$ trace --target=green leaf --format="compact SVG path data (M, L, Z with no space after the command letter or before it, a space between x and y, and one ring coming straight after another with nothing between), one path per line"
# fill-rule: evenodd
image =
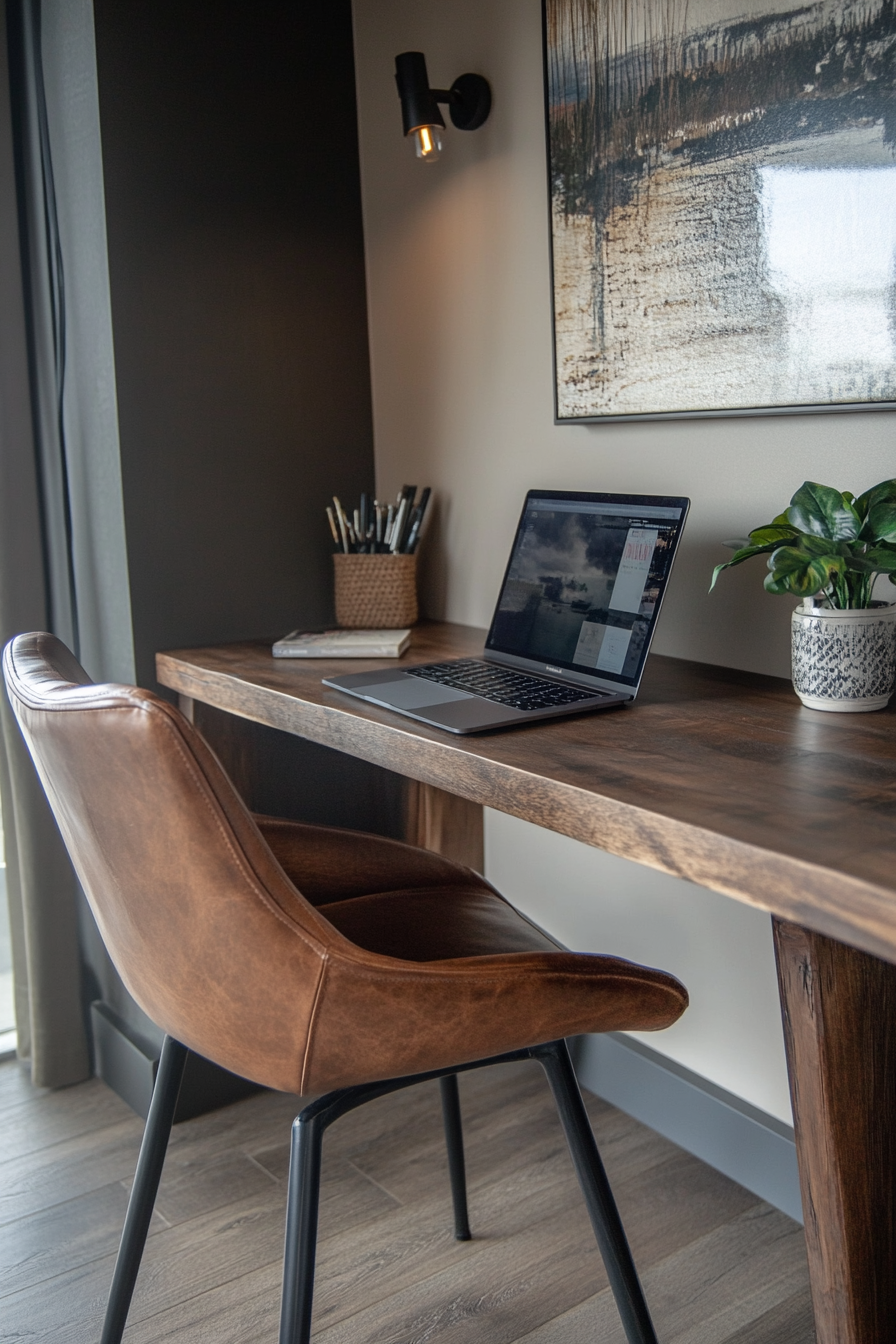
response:
M846 558L846 567L851 572L866 574L871 574L879 571L872 561L869 560L869 553L864 553L859 555L851 555Z
M787 592L801 596L813 595L828 588L835 576L845 572L846 565L843 556L828 553L814 554L801 546L784 546L775 550L767 561L770 573L765 582L766 590L775 593ZM817 551L817 545L811 549Z
M861 519L854 506L844 501L843 495L835 489L812 482L805 482L795 494L787 511L787 520L800 531L837 541L856 539L861 526Z
M874 506L881 503L896 502L896 477L882 482L862 494L855 502L855 509L863 520Z
M783 542L799 536L798 530L788 523L766 525L753 530L749 535L749 544L760 545L771 543L779 544Z
M802 572L813 559L807 552L796 546L784 546L775 548L767 563L769 570L778 572L781 576L788 574Z
M787 511L784 511L774 518L771 525L788 525Z
M723 570L739 564L755 555L772 551L779 544L775 541L760 545L751 545L743 547L737 551L731 559L715 566L713 573L709 591L711 592L715 586L718 576Z
M879 541L896 542L896 501L879 501L869 509L865 523L862 530L863 537L870 542Z
M822 568L816 569L811 565L798 574L779 574L775 572L769 572L764 581L764 587L770 593L777 595L784 595L788 594L801 597L815 596L826 591L829 586L825 572Z
M851 553L848 543L842 542L834 542L828 538L803 533L798 536L796 543L798 548L811 556L820 558L847 555Z
M813 595L824 591L835 578L840 571L839 567L834 567L827 565L820 559L814 559L807 567L798 590L805 596Z
M774 573L769 572L764 579L764 588L770 593L777 595L798 594L796 589L791 584L790 576L777 577Z
M869 549L862 558L867 564L871 572L894 574L896 570L896 551L882 546Z

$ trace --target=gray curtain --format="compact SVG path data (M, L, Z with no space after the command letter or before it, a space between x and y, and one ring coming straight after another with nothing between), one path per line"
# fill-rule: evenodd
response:
M89 1061L82 1013L75 879L52 817L4 695L2 702L2 745L0 773L14 967L19 1056L32 1060L32 1079L37 1086L61 1086L88 1077ZM0 635L4 641L21 630L58 627L72 639L71 602L65 575L59 601L51 598L51 566L65 556L56 534L53 557L48 556L44 479L39 464L36 424L41 406L31 374L36 341L48 334L27 326L23 276L19 204L24 205L16 183L6 23L2 27L3 55L0 71L3 116L0 138L0 430ZM10 36L22 38L15 30L17 15L11 15Z
M2 642L25 630L51 629L74 650L95 680L135 680L118 443L91 0L0 0L0 621ZM78 936L79 887L4 695L0 699L0 788L6 849L19 1056L30 1061L34 1085L59 1087L89 1076Z

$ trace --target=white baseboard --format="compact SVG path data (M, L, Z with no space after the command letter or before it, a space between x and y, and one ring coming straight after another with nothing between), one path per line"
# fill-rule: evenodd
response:
M575 1044L574 1055L577 1072L582 1086L645 1124L798 1221L803 1221L793 1129L630 1037L613 1033L580 1037Z

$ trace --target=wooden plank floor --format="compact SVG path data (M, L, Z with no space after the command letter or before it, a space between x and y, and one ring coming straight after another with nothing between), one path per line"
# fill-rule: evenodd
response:
M437 1087L431 1083L372 1103L337 1122L325 1139L315 1323L318 1344L625 1344L544 1079L538 1066L526 1063L461 1076L473 1242L454 1242ZM588 1097L589 1109L663 1344L810 1344L814 1341L802 1229L786 1217L609 1105ZM273 1344L277 1332L289 1127L297 1106L292 1097L268 1093L175 1127L125 1344ZM0 1064L0 1340L76 1344L96 1342L143 1123L98 1080L62 1092L36 1093L16 1063Z

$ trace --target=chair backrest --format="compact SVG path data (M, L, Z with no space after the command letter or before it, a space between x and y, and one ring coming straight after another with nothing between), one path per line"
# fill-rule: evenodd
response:
M4 672L10 699L104 942L129 991L154 1022L185 1044L239 1074L280 1089L301 1092L315 1002L327 961L344 940L287 879L214 754L176 708L148 691L120 685L94 685L64 645L50 634L19 635L4 651Z

